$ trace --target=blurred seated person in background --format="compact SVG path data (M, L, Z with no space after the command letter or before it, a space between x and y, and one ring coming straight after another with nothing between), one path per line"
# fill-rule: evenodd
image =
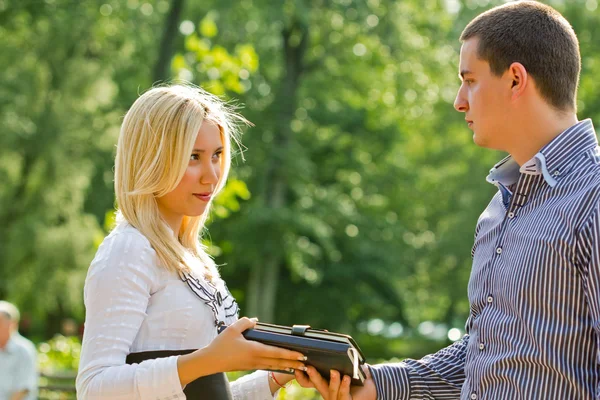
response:
M16 306L6 301L0 301L0 400L33 400L37 398L38 375L36 362L37 358L37 354L36 349L33 343L19 334L18 329L20 314Z

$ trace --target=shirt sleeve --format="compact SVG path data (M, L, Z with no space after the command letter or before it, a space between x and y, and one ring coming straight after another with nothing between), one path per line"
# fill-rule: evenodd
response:
M131 232L120 232L106 238L100 247L88 273L84 289L84 299L86 310L86 317L79 371L76 384L79 399L111 399L115 400L134 399L173 400L186 398L180 383L177 367L177 356L145 361L139 364L126 365L125 361L134 340L146 315L147 306L152 292L154 275L153 264L154 252L147 240L139 234Z
M462 339L432 355L428 355L420 360L407 359L400 363L375 365L369 367L376 387L378 400L405 400L430 399L434 398L440 400L460 399L461 389L465 379L464 369L466 352L469 336L465 335Z
M254 373L242 376L235 381L231 383L231 389L234 400L271 400L277 397L279 390L272 395L268 379L268 371L256 371Z
M596 339L600 344L600 204L597 204L595 208L582 227L578 240L577 262L581 270L585 294L593 324L593 328L596 334ZM600 400L600 386L596 386L596 393L595 398ZM600 359L600 349L597 355L597 359Z
M21 355L19 359L19 367L17 368L16 375L14 379L15 385L15 392L20 392L25 390L34 395L37 393L37 381L38 379L36 357L35 349L30 349L23 345L20 349L21 351Z

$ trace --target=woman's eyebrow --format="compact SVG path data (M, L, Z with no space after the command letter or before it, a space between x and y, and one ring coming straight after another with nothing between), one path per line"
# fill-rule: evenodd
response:
M205 151L204 149L194 149L193 152L202 153L206 152ZM223 149L222 145L221 147L217 148L215 151L215 152L223 150Z

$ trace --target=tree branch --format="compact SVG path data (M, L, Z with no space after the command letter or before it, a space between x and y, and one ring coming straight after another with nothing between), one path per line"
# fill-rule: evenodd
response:
M173 0L171 6L169 13L166 18L157 60L153 74L153 82L164 81L169 78L169 66L173 51L173 44L177 31L177 27L183 7L184 0Z

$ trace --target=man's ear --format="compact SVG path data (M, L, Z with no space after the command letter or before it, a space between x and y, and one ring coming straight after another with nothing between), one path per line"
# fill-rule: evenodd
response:
M518 62L513 62L509 67L508 71L508 75L511 81L511 89L512 93L511 100L515 100L523 94L527 87L529 83L529 76L526 69L522 64Z

